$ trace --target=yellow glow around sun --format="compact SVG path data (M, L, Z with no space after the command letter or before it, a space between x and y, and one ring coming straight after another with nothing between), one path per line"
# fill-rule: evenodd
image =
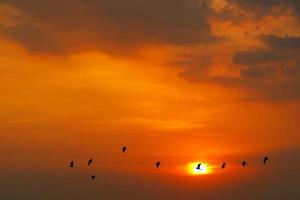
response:
M206 163L199 162L192 162L187 164L187 172L191 175L206 175L211 173L212 172L212 168ZM200 169L197 169L198 163L199 165L201 163L201 165Z

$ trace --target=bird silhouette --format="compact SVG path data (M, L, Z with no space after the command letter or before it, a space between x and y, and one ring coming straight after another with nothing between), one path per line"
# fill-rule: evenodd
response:
M159 168L161 164L158 160L155 165L156 165L156 168Z
M226 167L226 163L223 163L221 166L222 170L223 169Z
M94 162L93 159L89 159L88 162L88 166L89 166Z
M246 161L244 161L241 163L243 168L244 167L247 165L248 165Z
M95 180L96 176L97 175L91 175L91 179L94 180Z
M202 170L201 167L201 163L199 163L196 168L198 170Z
M123 148L122 146L122 151L124 154L127 150L127 147L125 146Z
M69 166L70 168L74 168L74 161L71 161Z
M265 158L264 156L263 163L266 164L269 159L267 156Z

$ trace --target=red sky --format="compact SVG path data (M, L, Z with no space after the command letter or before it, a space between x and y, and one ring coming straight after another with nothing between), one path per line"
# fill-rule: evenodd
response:
M0 191L6 199L90 199L94 198L115 199L196 199L200 197L208 199L299 199L300 195L296 185L300 181L299 164L300 62L300 3L295 0L163 0L132 0L124 1L112 0L86 1L76 0L72 1L1 0L0 7L0 164L2 181ZM186 165L198 162L206 163L211 169L208 175L192 176ZM71 172L67 167L69 160L75 160L78 167ZM87 169L85 163L92 156L96 161L92 169ZM261 165L261 160L266 154L271 158L268 167ZM91 173L97 174L97 181L91 185L88 178ZM130 149L124 157L119 150L124 144ZM152 167L157 159L163 163L161 169L157 170ZM241 160L249 161L249 167L245 169L239 167ZM222 162L228 162L228 169L222 171L219 167Z

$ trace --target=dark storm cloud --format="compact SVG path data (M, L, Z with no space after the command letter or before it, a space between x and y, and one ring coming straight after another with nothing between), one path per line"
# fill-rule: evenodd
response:
M70 1L66 0L60 1L52 1L48 0L44 1L32 0L27 1L21 0L9 0L2 2L15 7L23 13L22 19L13 27L8 27L2 26L0 34L23 45L36 53L54 53L57 49L57 53L66 52L90 50L97 50L112 54L129 54L134 52L145 44L160 44L191 45L205 42L211 42L216 39L211 32L208 17L209 6L206 2L201 4L197 1L191 0L130 0L126 1L110 0L102 0L98 1L94 0L85 1L81 0ZM51 41L52 47L49 47Z

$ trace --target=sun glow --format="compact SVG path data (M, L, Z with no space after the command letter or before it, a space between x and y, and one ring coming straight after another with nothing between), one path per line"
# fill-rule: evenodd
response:
M212 172L212 168L206 163L198 162L192 162L187 164L187 170L188 174L193 175L206 175L211 173ZM198 164L199 164L201 163L200 169L197 169Z

